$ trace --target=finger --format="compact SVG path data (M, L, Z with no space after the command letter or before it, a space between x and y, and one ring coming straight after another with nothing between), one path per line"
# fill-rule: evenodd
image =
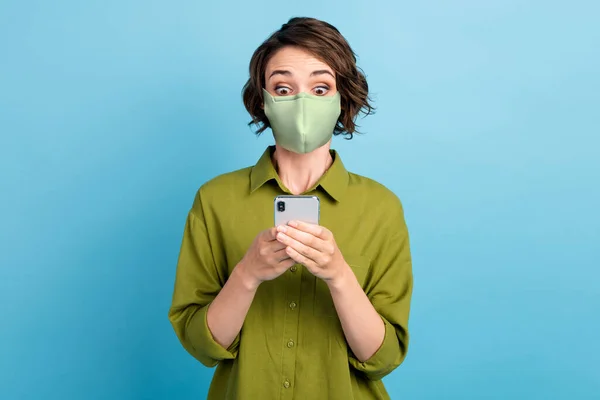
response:
M277 230L277 228L276 227L272 227L262 232L262 238L266 241L272 241L276 240Z
M287 246L286 250L292 249L295 253L299 254L307 260L303 260L303 262L309 262L313 265L317 266L321 264L324 258L324 254L320 252L293 239L287 237L282 240L284 240L288 246Z
M312 260L305 256L301 254L291 247L287 247L286 250L287 254L289 255L291 259L298 263L303 265L308 268L311 272L317 267L315 263Z
M283 246L283 247L274 253L274 258L276 261L276 262L280 263L287 260L290 260L291 258L287 252L286 251L286 247L288 246Z
M277 267L282 269L285 271L297 263L297 262L290 257L286 253L286 259L281 261L277 266Z
M274 240L265 245L268 246L269 251L274 252L280 251L286 247L286 244L283 243L277 239Z
M332 236L330 231L326 228L322 226L305 222L293 220L288 223L288 225L294 228L299 230L310 234L316 237L324 240L328 240Z
M281 226L277 228L279 232L277 237L279 238L279 235L283 234L299 242L320 252L326 251L329 247L325 241L311 234L297 229L289 226Z
M321 256L321 253L317 250L285 234L280 232L277 237L280 242L285 245L294 249L295 251L312 260L315 261Z

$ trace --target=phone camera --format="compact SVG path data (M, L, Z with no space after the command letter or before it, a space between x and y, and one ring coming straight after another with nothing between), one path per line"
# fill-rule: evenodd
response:
M277 204L277 210L280 212L284 212L285 210L285 202L283 201L278 201Z

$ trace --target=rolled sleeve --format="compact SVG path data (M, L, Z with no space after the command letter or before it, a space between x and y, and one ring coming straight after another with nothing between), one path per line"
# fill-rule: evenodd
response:
M349 362L352 367L361 372L370 380L380 380L390 373L402 363L406 352L398 338L395 327L383 317L382 319L385 326L385 334L383 342L379 348L368 360L361 362L352 354L349 357Z
M206 366L213 367L221 360L236 358L239 345L239 334L227 350L214 340L207 323L207 315L208 307L223 287L225 280L224 272L219 269L215 263L209 233L204 219L200 191L199 191L186 221L177 267L173 298L169 313L169 319L183 347L194 357Z
M207 312L209 305L198 309L189 319L189 323L185 330L186 339L183 341L189 344L190 348L188 351L204 365L210 367L215 366L220 360L233 359L237 357L237 352L239 344L239 333L230 346L226 349L217 342L214 339L207 323Z

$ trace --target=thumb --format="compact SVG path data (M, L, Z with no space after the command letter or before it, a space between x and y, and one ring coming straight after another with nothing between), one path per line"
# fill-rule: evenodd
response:
M268 229L263 232L263 238L268 241L272 241L275 240L277 232L277 228L275 227L273 227Z

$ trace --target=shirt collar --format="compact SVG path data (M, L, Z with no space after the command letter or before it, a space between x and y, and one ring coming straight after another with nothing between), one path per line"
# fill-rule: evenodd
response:
M348 186L349 176L348 172L344 166L338 153L334 150L330 150L333 159L333 163L312 189L311 187L308 191L309 192L319 186L336 201L340 201ZM272 161L272 155L275 150L275 146L269 146L262 155L251 171L250 180L250 189L252 193L269 181L275 180L280 187L284 192L289 193L289 191L281 182Z

